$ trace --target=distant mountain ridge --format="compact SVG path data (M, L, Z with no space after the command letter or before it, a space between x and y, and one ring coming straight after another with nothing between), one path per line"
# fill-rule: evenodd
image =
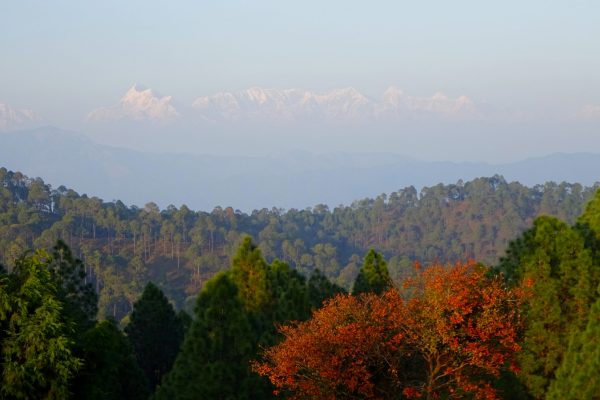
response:
M102 107L94 110L87 115L86 120L89 122L109 122L127 119L139 121L149 120L154 121L166 121L174 119L181 116L172 104L172 96L162 96L155 93L151 89L139 84L134 84L124 95L117 104L107 107Z
M243 210L277 207L301 209L321 203L334 206L381 193L389 193L402 187L414 186L418 188L444 183L451 183L483 176L503 175L508 181L515 180L530 186L549 181L578 182L585 185L591 185L600 180L600 154L556 154L506 164L431 162L391 153L335 153L317 154L301 151L279 153L261 157L147 153L97 144L80 134L47 127L38 129L0 133L0 165L12 170L18 170L30 176L40 176L49 183L66 185L107 200L120 199L131 204L144 204L148 201L155 201L161 206L186 204L196 209L209 210L216 206L233 206Z
M161 96L145 86L136 84L123 95L119 102L111 106L98 108L87 114L86 121L91 123L104 122L113 122L123 120L140 121L167 122L182 118L196 119L221 122L226 121L234 122L242 120L283 121L312 120L355 121L360 120L365 121L400 118L414 118L431 117L462 120L482 118L483 114L471 99L464 95L453 99L440 92L430 97L420 97L412 96L393 86L389 87L380 99L374 100L352 87L342 88L319 92L302 89L270 89L255 87L231 92L225 91L197 98L190 107L175 107L172 96Z
M8 104L0 103L0 130L5 130L28 127L38 124L41 120L39 116L30 109L25 109L15 108Z
M233 92L220 92L210 96L199 97L192 106L210 120L216 118L235 120L247 118L266 117L285 119L310 118L357 119L395 118L399 117L412 118L425 114L445 118L478 118L482 115L472 100L464 95L454 99L439 92L430 97L416 97L408 95L398 88L393 86L387 89L380 100L373 100L351 87L323 92L317 92L300 89L264 89L259 87Z

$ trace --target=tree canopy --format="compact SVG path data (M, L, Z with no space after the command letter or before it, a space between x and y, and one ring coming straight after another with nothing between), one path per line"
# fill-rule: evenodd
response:
M27 248L44 248L50 251L59 238L68 245L74 257L82 260L86 270L86 284L92 284L99 297L98 307L101 317L110 316L119 321L133 311L133 305L149 281L155 282L178 307L190 302L211 276L230 267L244 236L251 235L267 262L279 259L308 278L317 269L336 284L350 291L359 272L362 256L373 247L386 259L390 277L399 281L409 274L413 260L425 263L474 259L489 264L495 264L509 242L530 226L535 217L542 214L554 216L570 224L574 223L596 190L576 184L550 182L529 188L496 176L448 185L438 185L417 190L411 186L391 193L333 208L322 205L302 210L262 209L244 213L229 207L217 207L211 211L194 211L185 206L160 208L152 202L142 206L127 206L119 201L106 202L63 187L53 188L38 178L32 179L20 173L0 169L0 261L9 266Z
M375 399L412 398L462 398L471 395L479 399L498 398L490 377L498 376L504 366L515 362L515 356L519 348L518 333L521 322L519 304L524 299L522 290L507 288L500 277L490 276L485 268L475 264L457 264L449 267L433 266L426 270L419 271L398 290L390 289L381 296L366 294L362 296L340 295L329 301L307 321L282 327L284 341L266 350L262 362L255 363L255 369L261 374L269 377L280 395L293 399L369 398Z
M160 289L151 283L147 283L141 297L136 301L128 324L124 330L133 349L133 353L139 365L145 374L151 392L159 384L162 376L170 370L179 350L184 334L184 322L180 320L173 307Z
M371 248L366 255L362 266L359 272L353 287L352 293L356 295L362 293L370 293L381 294L392 287L392 282L387 268L387 264L382 255Z
M72 324L66 322L62 314L63 305L57 295L57 288L48 267L51 256L42 250L17 258L12 274L0 274L0 340L2 359L0 392L3 398L28 399L32 398L49 399L65 399L69 392L69 383L71 379L82 366L82 361L73 354Z
M83 369L74 382L74 391L73 398L95 400L119 400L123 399L144 400L149 396L148 384L144 373L138 365L133 355L132 349L124 334L119 330L114 321L104 320L86 332L83 338L85 364Z

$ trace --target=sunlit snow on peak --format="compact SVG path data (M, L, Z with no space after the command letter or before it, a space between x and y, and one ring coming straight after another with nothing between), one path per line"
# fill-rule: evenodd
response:
M134 84L124 95L118 103L112 106L99 108L89 113L86 119L89 122L107 122L128 119L138 121L166 121L174 119L181 116L172 104L172 96L160 96L154 93L151 89L139 84Z
M7 130L27 127L31 127L39 123L41 120L31 109L21 109L12 107L8 104L0 103L0 130Z
M381 118L419 118L428 117L459 119L473 119L481 116L473 102L466 96L452 98L440 91L429 97L410 96L399 88L391 86L384 92L381 100L377 101L369 98L353 87L340 88L324 92L317 92L300 89L265 89L257 87L233 92L219 92L210 96L199 97L192 106L207 119L222 120L233 120L262 118L267 119L288 119L298 120L315 117L354 121L363 119L370 120Z

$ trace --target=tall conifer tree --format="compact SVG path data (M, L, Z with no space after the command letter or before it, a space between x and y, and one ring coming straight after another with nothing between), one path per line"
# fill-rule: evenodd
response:
M381 294L392 287L392 282L387 268L387 264L382 255L371 248L368 252L365 257L363 265L360 270L355 282L352 293L356 295L363 293L369 293Z
M141 297L135 304L129 323L124 330L132 346L134 355L138 363L144 372L148 381L150 390L154 389L164 374L170 370L177 354L184 335L182 323L179 319L172 306L161 290L152 283L148 283L145 288Z
M137 363L133 355L132 349L127 339L112 320L100 321L96 326L85 333L82 339L84 351L85 365L81 372L74 381L73 388L73 399L98 400L145 400L149 397L148 385L145 375Z
M596 400L600 398L600 296L590 309L587 325L583 331L572 334L564 360L556 373L556 378L552 383L548 391L547 400L576 400L585 399Z
M555 218L546 216L535 219L533 228L510 245L508 255L500 264L499 269L510 277L508 281L515 284L523 280L533 282L532 296L525 309L527 320L523 341L523 348L519 356L521 371L519 375L531 395L537 398L544 398L567 350L569 337L584 328L594 296L594 289L598 267L594 262L594 257L579 229L574 229Z
M331 282L319 269L315 269L308 280L307 286L310 309L317 309L321 307L324 301L335 296L335 295L346 292L343 288Z
M63 305L58 298L57 289L48 268L50 257L46 252L38 251L16 259L15 268L11 274L0 274L0 346L2 354L2 364L0 368L0 397L11 399L63 399L69 396L69 382L77 370L81 368L82 361L73 354L73 325L64 321L62 313Z
M239 295L238 289L226 273L220 273L208 281L204 290L199 295L195 311L196 316L187 334L179 354L171 371L166 376L156 393L155 399L191 400L196 399L252 399L259 398L269 393L261 393L262 379L250 371L250 361L256 350L256 342L249 319Z

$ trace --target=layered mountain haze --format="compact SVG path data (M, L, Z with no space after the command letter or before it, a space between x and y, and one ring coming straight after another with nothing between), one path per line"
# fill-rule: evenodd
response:
M9 104L0 103L0 130L6 130L29 127L35 126L41 122L41 118L29 109L12 108Z
M99 108L89 113L85 120L89 122L112 122L122 120L147 121L169 121L178 118L180 115L173 105L171 96L162 96L155 93L149 88L142 85L136 84L127 91L118 103L112 106Z
M311 152L396 152L404 154L417 154L426 159L435 160L507 162L557 152L584 152L588 149L580 143L595 135L598 107L593 105L585 107L575 119L573 111L567 119L558 115L536 120L529 115L516 113L464 95L452 96L439 92L429 96L410 94L392 85L379 96L369 96L352 87L323 91L253 87L236 91L223 91L188 102L179 102L171 95L163 96L149 88L135 84L112 106L98 108L88 113L85 125L79 114L73 117L79 122L68 126L73 130L83 132L99 144L147 152L155 152L232 155L237 154L263 156L269 153L301 149ZM28 114L11 112L11 122L4 122L5 130L31 127L15 122L25 120ZM557 147L556 141L568 128L572 140ZM462 147L456 143L470 143Z
M97 144L82 135L53 128L40 129L0 133L0 167L21 171L30 176L40 176L53 185L62 184L77 188L83 192L109 200L120 199L128 203L141 205L153 200L162 206L186 204L195 209L209 210L216 206L231 206L244 210L278 207L303 209L320 203L334 206L381 193L388 193L402 187L413 186L417 188L500 174L510 181L517 180L531 186L549 181L579 182L585 185L591 185L600 180L600 154L557 154L510 163L497 164L438 161L434 162L421 160L399 154L377 152L347 153L339 152L317 153L302 151L284 151L263 156L169 153L155 154Z
M439 92L429 96L412 96L394 86L390 87L377 100L352 87L321 91L294 88L282 89L256 87L235 91L223 91L207 96L203 96L190 103L178 102L171 96L161 96L151 89L135 84L125 94L117 104L90 112L82 129L98 143L144 151L207 154L242 154L263 155L274 152L301 149L313 152L336 151L388 151L391 145L405 153L417 152L422 148L429 150L431 141L454 140L448 132L468 135L482 129L481 125L491 123L494 117L486 104L479 104L466 96L453 97Z

